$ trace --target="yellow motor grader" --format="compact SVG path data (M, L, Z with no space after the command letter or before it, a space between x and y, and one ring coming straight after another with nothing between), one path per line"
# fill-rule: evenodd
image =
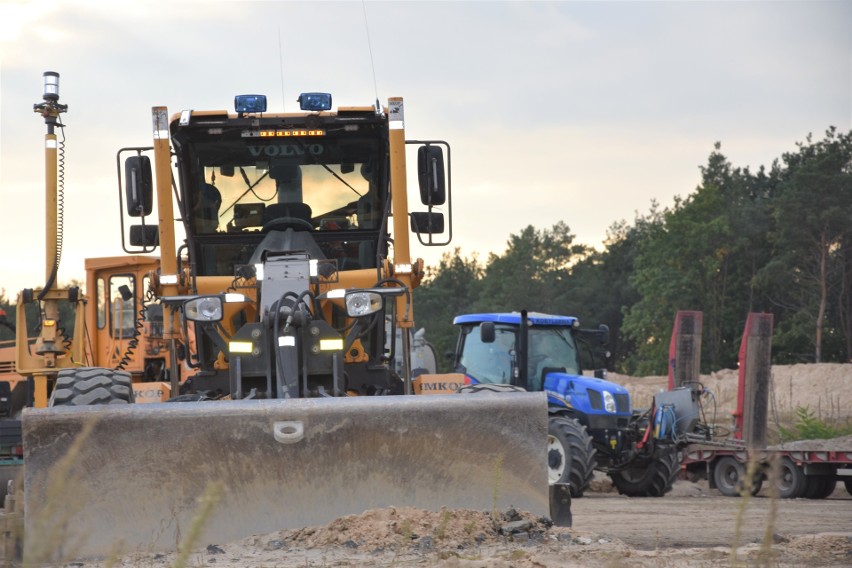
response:
M390 98L387 105L332 107L329 93L301 93L299 112L268 113L264 95L236 96L234 112L186 110L170 116L165 107L152 108L153 145L120 149L117 155L122 245L128 255L148 255L159 263L145 278L148 300L159 306L164 367L156 377L169 385L167 402L135 404L134 383L143 380L117 365L96 367L87 357L85 305L106 325L128 330L133 322L121 319L120 301L113 310L109 284L82 293L56 287L57 136L65 106L59 103L59 75L47 72L43 102L35 106L46 122L47 284L20 293L16 369L31 385L32 407L23 410L25 542L55 516L57 482L74 495L73 521L60 526L79 557L122 551L175 549L191 528L202 496L219 487L212 509L203 515L203 542L218 542L278 529L324 523L342 515L385 506L516 508L569 520L567 492L549 489L546 463L547 403L543 393L425 396L412 394L410 348L414 316L411 293L424 275L423 260L410 258L409 235L426 245L446 245L452 236L449 145L442 141L406 141L402 98ZM416 157L422 213L408 211L406 148ZM74 336L67 342L56 331L58 301L72 301L78 306ZM22 317L26 303L39 303L40 335L31 346ZM393 364L399 329L403 363L398 371Z

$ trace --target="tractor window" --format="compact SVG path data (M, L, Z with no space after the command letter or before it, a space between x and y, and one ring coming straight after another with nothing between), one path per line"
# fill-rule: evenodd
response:
M98 277L96 287L97 324L97 329L103 329L106 324L106 306L107 300L105 280Z
M566 328L552 327L532 327L529 332L529 351L528 364L529 390L537 391L543 389L543 377L546 369L561 369L570 374L579 374L579 365L576 344L570 330Z
M497 327L495 341L491 343L482 343L478 327L473 327L468 330L465 338L460 363L463 367L464 373L482 383L503 384L511 384L512 380L515 349L515 333L513 329Z
M135 277L131 275L116 275L109 277L110 325L110 332L113 337L125 339L133 337L135 329Z

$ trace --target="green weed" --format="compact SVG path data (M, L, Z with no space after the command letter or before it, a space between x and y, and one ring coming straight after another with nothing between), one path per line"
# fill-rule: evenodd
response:
M782 439L787 440L829 439L848 435L852 435L852 426L849 422L843 423L835 421L829 422L820 418L808 407L796 407L794 423L788 427L779 424L779 431Z

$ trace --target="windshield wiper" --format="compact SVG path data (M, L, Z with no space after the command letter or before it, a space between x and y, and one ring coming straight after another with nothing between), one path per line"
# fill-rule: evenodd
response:
M330 168L327 164L321 161L312 153L308 149L305 143L300 141L302 146L305 151L305 154L309 156L316 164L321 166L338 180L344 184L355 193L360 197L364 196L360 193L351 185Z

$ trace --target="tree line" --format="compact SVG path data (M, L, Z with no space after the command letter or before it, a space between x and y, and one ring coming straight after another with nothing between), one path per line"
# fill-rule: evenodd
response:
M700 167L701 180L694 192L663 209L653 201L647 213L610 225L602 251L578 242L565 221L543 230L530 226L509 237L505 252L481 260L475 255L465 256L459 248L444 254L437 266L428 268L424 283L414 291L417 327L425 327L439 354L453 350L456 338L452 317L464 313L526 310L577 316L585 328L607 323L611 331L609 369L632 374L664 374L667 370L668 345L677 310L703 310L702 372L735 367L744 324L749 311L774 314L773 364L852 361L852 131L843 133L831 126L820 141L811 137L758 171L733 166L716 144L705 165Z
M694 192L663 209L654 201L646 213L610 225L602 251L578 242L565 221L544 229L529 226L509 237L505 251L482 260L459 250L444 254L437 266L429 267L423 284L414 291L415 319L440 354L453 350L457 336L451 321L456 314L521 310L577 316L585 328L607 323L611 331L609 369L632 374L664 374L667 370L667 353L675 313L679 310L703 310L702 371L735 367L743 327L748 312L765 312L774 314L773 362L777 364L804 362L848 362L852 358L852 132L842 133L832 126L819 141L809 137L771 164L756 171L732 166L717 143L706 164L700 167L701 180ZM7 320L14 323L15 303L0 289L0 308L7 312ZM66 334L73 332L72 306L59 306ZM34 304L27 309L28 328L38 326L38 308ZM14 339L14 333L0 325L0 340Z

